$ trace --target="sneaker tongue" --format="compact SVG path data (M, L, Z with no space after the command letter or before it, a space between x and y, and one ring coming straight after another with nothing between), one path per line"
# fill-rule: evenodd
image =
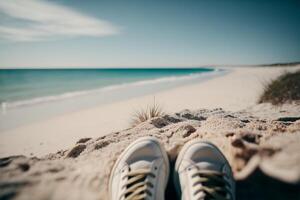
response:
M144 160L140 160L136 162L135 162L130 165L131 170L140 169L146 169L144 168L148 169L151 168L152 162L151 162Z
M197 163L196 166L201 170L205 170L218 171L222 171L221 166L210 162L199 162L201 163Z

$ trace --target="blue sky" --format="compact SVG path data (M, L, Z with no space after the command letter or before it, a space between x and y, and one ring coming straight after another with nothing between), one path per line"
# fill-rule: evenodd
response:
M271 1L263 0L240 1L198 0L193 1L185 0L178 1L132 0L125 1L107 0L71 0L54 0L50 1L40 0L0 0L0 68L29 67L45 68L50 67L134 67L177 66L197 66L213 64L253 64L300 61L300 2L296 0L275 0Z

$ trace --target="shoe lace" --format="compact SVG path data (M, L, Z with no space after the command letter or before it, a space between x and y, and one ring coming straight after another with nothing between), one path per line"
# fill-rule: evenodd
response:
M233 195L230 189L231 187L224 177L227 174L221 172L206 170L197 170L193 175L192 173L192 178L194 181L193 185L194 189L193 191L193 195L195 195L196 199L203 200L201 199L210 200L231 200L233 199Z
M154 186L150 181L148 177L150 177L149 176L154 178L155 176L151 171L151 169L137 169L133 171L129 171L123 178L127 178L129 180L123 185L123 189L125 186L125 191L121 194L121 198L124 197L124 200L143 200L147 198L152 196L151 190L149 189L154 187Z

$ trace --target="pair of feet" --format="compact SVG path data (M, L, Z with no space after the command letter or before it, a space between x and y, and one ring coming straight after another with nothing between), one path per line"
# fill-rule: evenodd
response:
M170 166L167 154L163 147L158 140L152 137L142 137L128 146L120 156L113 167L110 177L109 184L110 200L138 200L142 199L151 200L163 200L165 191L169 177ZM174 171L173 180L179 197L184 200L205 200L209 199L220 200L235 200L235 185L231 169L229 164L224 156L218 148L210 143L193 140L184 145L177 158Z

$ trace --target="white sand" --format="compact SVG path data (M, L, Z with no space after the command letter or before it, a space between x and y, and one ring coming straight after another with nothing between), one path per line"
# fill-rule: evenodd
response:
M0 135L0 157L19 154L39 156L62 149L70 148L79 138L88 137L97 137L111 133L113 131L121 130L129 127L131 115L137 109L144 107L152 103L155 96L157 102L161 104L165 110L172 113L184 109L212 108L221 107L226 110L237 111L255 105L263 87L264 82L277 77L286 69L292 70L299 69L299 67L293 68L266 67L264 68L260 67L250 68L232 68L232 72L226 75L193 85L185 86L154 94L107 105L79 111L78 112L70 113L40 122L35 123L3 132Z

